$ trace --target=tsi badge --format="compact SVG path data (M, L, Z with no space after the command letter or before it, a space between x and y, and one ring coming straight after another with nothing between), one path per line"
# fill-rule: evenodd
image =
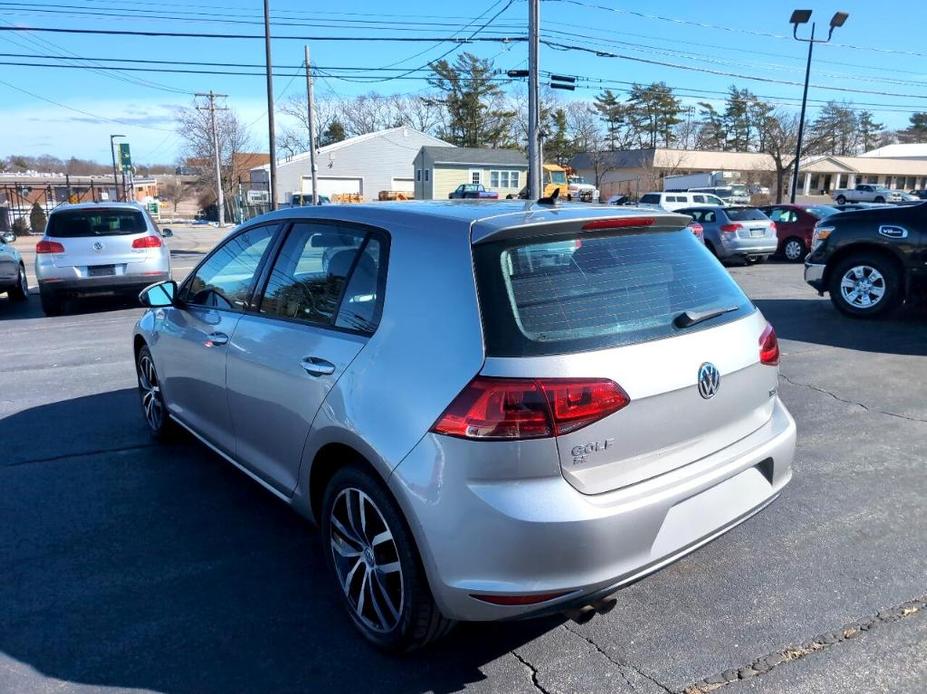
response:
M571 450L571 454L573 458L573 465L578 465L588 462L590 456L594 454L605 450L614 444L615 438L610 438L602 440L574 446Z
M716 366L709 362L705 362L699 367L697 383L700 395L705 399L710 399L718 392L720 385L720 373Z

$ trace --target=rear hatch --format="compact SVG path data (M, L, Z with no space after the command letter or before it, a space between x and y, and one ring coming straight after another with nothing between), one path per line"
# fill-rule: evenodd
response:
M45 237L63 244L65 252L53 255L54 263L57 267L72 267L123 266L123 272L128 264L145 261L150 255L161 252L161 248L148 246L136 247L132 245L140 238L155 235L148 230L143 210L128 208L110 208L100 207L56 211L51 215Z
M733 207L725 209L725 213L732 223L739 226L736 231L738 238L742 239L761 238L771 238L776 237L775 225L766 214L757 208L749 207Z
M608 229L604 221L505 231L473 246L487 357L481 377L537 380L540 391L571 381L580 385L563 400L571 413L583 413L583 397L583 379L608 379L622 388L628 404L580 428L555 431L563 476L582 493L596 494L632 485L716 453L759 429L772 416L778 370L760 362L760 340L767 323L721 265L684 226L688 218L667 214L665 219L644 219L634 228L625 217L618 228ZM705 388L706 368L710 385L712 367L719 374L714 388Z

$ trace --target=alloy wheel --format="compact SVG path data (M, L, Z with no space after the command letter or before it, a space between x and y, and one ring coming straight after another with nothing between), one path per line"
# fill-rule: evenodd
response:
M19 271L19 285L21 291L24 296L28 296L29 290L28 286L28 282L25 270L23 266L20 266Z
M332 505L330 515L330 544L338 581L356 618L368 628L379 633L389 632L398 625L403 608L403 574L395 539L381 512L367 494L357 488L347 487L340 492Z
M156 432L160 430L164 421L164 411L160 388L153 362L149 354L144 354L139 361L139 385L142 392L142 402L145 418L152 430Z
M884 276L874 267L867 265L858 265L848 269L841 279L840 288L842 297L850 306L866 309L876 306L882 299L886 291L886 284Z
M785 245L783 250L786 258L790 261L798 261L802 256L804 249L800 241L791 238Z

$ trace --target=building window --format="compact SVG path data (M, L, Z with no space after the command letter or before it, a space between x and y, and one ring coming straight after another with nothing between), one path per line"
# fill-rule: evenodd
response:
M519 171L502 171L492 170L490 173L490 184L492 188L519 188Z
M520 175L520 171L511 171L510 174L510 184L512 188L519 188L520 186L519 179Z
M473 184L481 184L481 171L477 170L471 170L470 175L470 182Z
M499 177L500 172L496 171L490 171L490 188L498 188L500 184L499 183L500 178Z
M421 182L422 178L422 170L420 169L416 169L416 173L415 178L416 182Z
M430 171L429 169L425 169L424 172L424 178L425 182L428 182L430 177Z

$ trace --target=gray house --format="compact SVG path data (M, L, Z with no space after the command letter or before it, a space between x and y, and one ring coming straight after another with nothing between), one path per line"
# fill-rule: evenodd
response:
M412 160L424 145L435 149L454 148L449 143L408 127L399 127L353 137L318 149L317 156L319 195L358 195L365 201L376 200L381 191L402 191L411 195L414 189ZM311 194L312 190L309 152L305 152L277 162L277 187L278 203L289 203L294 193ZM251 169L252 184L269 183L269 164Z
M502 199L509 194L516 195L527 182L528 165L526 156L518 150L477 148L423 146L415 158L414 168L415 184L414 190L416 199L447 199L450 192L463 183L483 184L487 189L497 192Z

